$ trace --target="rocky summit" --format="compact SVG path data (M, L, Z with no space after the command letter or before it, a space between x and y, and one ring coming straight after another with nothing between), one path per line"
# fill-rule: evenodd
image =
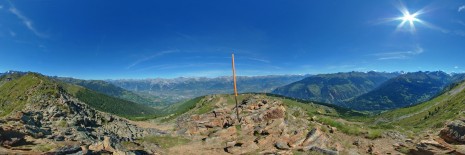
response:
M43 98L31 104L27 104L22 110L14 112L1 120L0 131L0 153L29 154L38 154L46 152L53 154L57 154L116 153L152 153L156 152L157 147L149 147L152 149L140 150L132 150L120 145L124 142L136 142L134 141L148 135L161 135L165 133L153 128L142 128L132 124L126 119L106 113L95 110L87 105L77 100L63 92L58 98Z
M294 117L289 113L305 113L296 109L288 110L281 100L272 100L259 96L255 96L242 101L239 106L239 111L240 115L238 120L236 115L235 106L227 104L224 99L220 99L214 106L214 109L204 114L196 114L181 118L177 120L178 134L189 136L199 141L199 143L205 143L203 150L211 150L219 154L245 154L249 153L256 154L292 154L293 151L312 152L319 152L327 154L338 154L337 144L333 143L328 138L326 134L317 127L308 127L308 120ZM206 102L214 100L214 97L205 98Z
M166 133L159 130L150 128L140 128L123 118L95 110L84 104L71 98L67 95L62 95L54 100L45 101L27 105L24 109L13 114L1 120L0 135L1 133L0 144L7 149L0 150L0 152L7 153L24 153L28 154L33 153L42 153L39 151L49 152L53 154L86 153L101 153L106 152L110 153L123 152L139 152L154 153L154 150L130 150L121 145L121 142L135 142L135 140L148 135L161 135Z

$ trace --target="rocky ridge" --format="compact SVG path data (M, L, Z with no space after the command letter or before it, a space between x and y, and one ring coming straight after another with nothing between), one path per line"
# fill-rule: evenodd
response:
M219 153L242 154L252 153L265 154L293 154L293 151L312 152L319 152L325 154L339 154L336 148L336 144L330 140L320 128L316 127L307 127L309 123L307 119L297 118L290 115L288 110L281 101L265 99L259 96L256 96L243 101L239 106L240 118L240 123L237 119L233 105L228 105L224 102L217 102L213 111L202 114L180 117L177 122L177 133L180 135L189 136L193 139L201 140L208 148L203 149L215 150ZM212 98L205 100L212 100Z
M16 152L27 151L28 154L34 152L49 152L55 154L84 153L89 152L95 153L102 152L128 152L141 152L152 153L156 152L157 147L145 147L152 149L142 150L130 150L121 145L121 142L135 142L134 140L149 135L158 135L166 133L159 130L151 128L142 128L132 124L126 119L106 113L98 111L72 97L64 92L60 92L58 97L44 96L29 100L30 103L26 104L21 110L16 111L4 118L0 119L0 144L7 149L0 152Z

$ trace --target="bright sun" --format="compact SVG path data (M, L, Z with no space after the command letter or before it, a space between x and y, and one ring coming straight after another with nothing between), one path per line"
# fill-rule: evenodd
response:
M401 3L398 7L399 10L402 14L402 16L392 19L395 20L400 21L399 25L397 26L396 31L402 30L406 30L412 32L413 34L416 30L415 27L415 23L423 24L427 24L425 22L418 18L418 16L422 14L423 12L424 14L423 9L420 9L419 11L412 13L402 4Z
M416 15L414 14L412 15L407 12L408 13L403 15L405 16L402 17L403 22L407 22L405 21L411 22L419 20L417 18L416 20Z

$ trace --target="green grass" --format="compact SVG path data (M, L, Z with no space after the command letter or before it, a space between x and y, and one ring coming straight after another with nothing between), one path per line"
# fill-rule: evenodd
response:
M457 119L464 116L463 109L465 109L465 93L463 90L459 92L459 87L465 87L465 82L460 84L456 84L455 87L451 88L450 91L446 91L442 94L431 100L414 106L398 109L391 111L386 112L372 118L368 121L374 124L378 120L386 120L383 122L378 122L377 126L397 126L401 127L406 130L410 130L415 132L422 131L426 129L431 129L435 130L443 127L445 122L449 120ZM454 94L451 92L457 92L459 93Z
M218 98L213 99L215 100L209 102L203 101L204 102L199 102L198 107L194 113L197 114L204 114L210 112L214 109L213 104L217 102L218 100Z
M86 89L80 89L75 95L78 99L91 106L98 110L108 112L120 116L128 118L133 118L139 116L150 115L154 115L158 112L155 109L144 105L116 98L100 93Z
M81 86L94 91L110 96L137 103L152 106L156 106L161 104L163 103L155 102L155 101L159 99L153 96L143 96L116 86L108 82L100 80L84 80L71 78L67 78L59 77L60 78L55 78L57 79L64 82Z
M67 122L64 120L62 120L58 122L57 125L57 126L62 127L67 127Z
M373 130L369 130L367 135L365 137L369 139L370 139L374 140L372 139L382 138L382 133L383 131L379 129L371 129Z
M11 81L5 82L0 86L0 117L5 116L16 110L22 109L27 102L37 102L41 100L45 100L53 97L57 97L58 92L57 85L49 81L45 80L37 74L33 73L29 73L23 76L17 77Z
M49 144L39 144L35 146L35 150L42 152L46 152L51 150L55 147Z
M183 114L196 107L196 106L201 100L205 98L206 97L202 96L190 100L181 102L170 106L160 111L163 111L162 116L166 117L161 120L162 122L166 122L176 118L177 117Z
M241 131L242 130L241 125L235 125L235 127L237 131Z
M189 143L190 141L191 140L182 137L166 136L148 136L138 140L141 143L150 143L159 145L162 148L168 148L179 145L183 145Z
M327 109L334 110L335 113L333 114L337 114L337 116L347 119L353 119L355 120L368 117L371 113L357 111L349 109L332 104L325 103L312 101L305 100L294 98L284 96L280 95L272 94L266 94L266 96L270 97L274 97L280 99L282 99L284 103L291 101L291 103L288 103L292 105L292 101L294 103L299 103L296 105L300 106L300 104L310 104L317 105L321 107L325 107ZM304 109L312 111L310 110L312 109L307 108Z
M154 117L158 112L153 108L132 102L116 98L87 89L80 86L70 84L55 80L36 73L28 73L20 76L16 76L12 81L7 81L2 77L3 80L0 86L0 117L5 116L16 110L22 109L27 104L36 104L44 102L55 102L61 93L67 93L85 103L96 109L104 112L108 112L113 114L131 119L131 118L144 117ZM66 108L62 109L66 111Z
M320 117L316 120L319 122L323 124L328 125L334 127L335 127L340 131L346 134L351 135L359 135L363 133L363 131L358 126L350 124L347 124L340 122L328 117Z

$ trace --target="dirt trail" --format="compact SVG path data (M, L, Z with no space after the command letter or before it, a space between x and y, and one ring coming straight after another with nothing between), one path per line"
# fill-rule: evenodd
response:
M130 121L130 123L142 128L151 128L160 130L165 131L171 131L175 128L175 124L173 123L158 123L147 121Z
M200 141L193 142L186 145L182 145L176 146L173 147L168 149L166 153L169 154L196 155L200 154L205 155L225 155L229 154L227 153L222 149L213 149L213 148L209 146L204 144L203 142L199 140Z

